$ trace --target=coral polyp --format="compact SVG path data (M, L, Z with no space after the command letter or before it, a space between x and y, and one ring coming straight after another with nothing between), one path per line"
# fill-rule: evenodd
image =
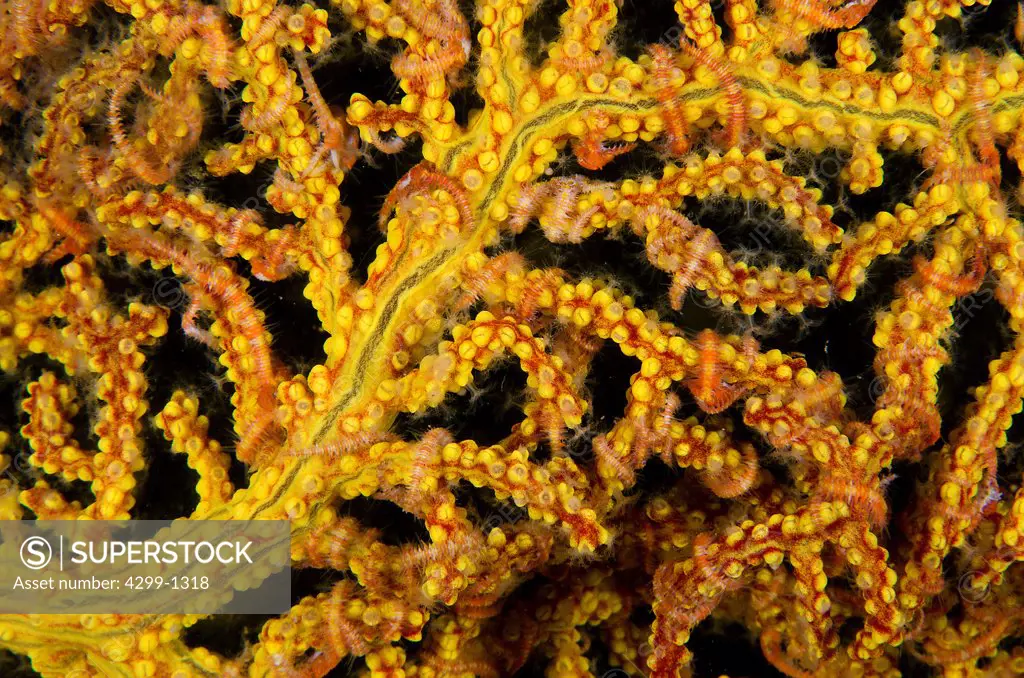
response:
M1024 403L1024 231L1019 220L1024 162L1024 13L1015 4L949 0L678 0L673 25L631 15L649 8L608 0L340 0L302 5L259 0L84 0L3 3L1 42L0 365L19 404L0 432L0 519L174 519L290 520L297 595L290 613L241 629L216 615L0 615L0 647L27 658L41 676L508 676L540 671L549 677L753 675L819 676L1024 675L1021 623L1024 498L1011 424ZM701 659L703 640L725 634L747 659ZM178 477L192 479L195 497L171 500ZM221 623L241 636L225 644L208 640ZM312 309L281 315L271 298Z

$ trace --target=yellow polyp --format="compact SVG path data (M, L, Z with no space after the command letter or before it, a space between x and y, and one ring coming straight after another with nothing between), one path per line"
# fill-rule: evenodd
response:
M609 91L614 95L622 98L626 98L631 94L633 86L628 79L619 77L612 80L609 86Z
M370 115L373 111L373 106L369 101L364 98L358 98L354 95L351 103L348 108L348 115L351 121L358 123Z
M491 173L497 170L499 165L499 160L497 154L492 151L487 151L478 156L478 162L481 168L484 172Z
M541 71L539 81L542 87L549 88L555 86L556 82L565 76L561 75L555 68L548 67Z
M588 76L586 82L587 89L592 93L601 93L607 90L609 86L609 79L602 73L593 73Z
M479 171L475 169L470 169L462 174L462 184L470 191L477 191L483 184L483 177Z
M495 131L500 134L507 134L512 129L514 122L513 117L506 111L499 111L494 118L493 127Z
M933 95L931 102L932 107L936 113L944 117L950 116L954 111L956 104L955 100L945 90L940 90Z
M577 85L576 78L572 75L564 74L560 76L555 84L555 90L559 97L569 97L576 91Z
M197 494L183 518L291 520L293 566L324 571L326 584L263 625L245 652L224 657L183 636L199 615L78 615L64 619L0 614L0 644L45 673L134 676L323 674L362 656L372 676L513 671L480 648L513 647L557 675L585 674L594 658L584 635L604 638L608 664L668 676L692 671L689 641L695 623L738 619L758 632L767 661L786 673L891 675L904 636L922 648L899 661L969 652L1004 673L1014 667L1013 633L971 615L1013 607L1024 514L1006 450L1024 392L1024 251L1011 169L1024 152L1018 47L952 49L945 19L967 16L959 3L909 0L897 8L892 53L878 62L868 25L884 17L868 3L730 0L722 10L706 0L678 1L679 21L657 45L637 45L630 3L482 1L472 11L451 0L355 0L285 5L254 0L202 3L109 2L133 28L63 59L100 17L70 3L12 12L0 102L31 135L10 135L0 161L0 365L18 392L18 427L0 433L0 519L130 518L163 509L155 483ZM367 75L345 50L332 50L338 66L313 58L333 41L329 24L387 50L373 76L380 101L356 92ZM977 333L1006 339L962 397L949 395ZM418 539L395 538L395 525L368 520L384 502L424 525ZM169 331L210 365L163 351ZM969 45L990 42L974 22L953 25ZM511 600L530 613L529 631L507 622ZM156 462L170 452L190 470L172 477ZM638 599L651 604L653 624L628 618ZM867 344L835 339L836 326L872 336ZM388 183L374 186L363 164L387 167ZM835 61L822 52L817 33L836 36ZM263 186L235 183L235 173L263 175ZM863 288L868 311L848 305ZM835 634L837 619L862 630ZM913 177L891 158L913 159ZM867 371L845 374L850 359Z
M534 87L525 91L521 97L519 102L519 106L524 113L529 114L537 110L540 104L540 97L539 93Z
M181 44L180 51L182 56L187 59L193 59L198 56L202 43L194 38L188 38Z

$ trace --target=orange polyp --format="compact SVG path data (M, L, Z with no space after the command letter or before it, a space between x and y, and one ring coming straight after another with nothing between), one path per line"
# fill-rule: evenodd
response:
M831 30L856 26L872 9L878 0L850 0L837 10L830 7L822 0L774 0L776 5L789 11L806 20L819 30Z
M321 160L326 154L331 160L331 165L335 171L349 171L359 157L359 138L358 131L349 127L342 117L337 116L326 103L313 77L303 52L295 52L295 58L303 83L314 112L321 135L321 142L303 174L302 179L306 178L319 169Z
M694 284L709 253L715 249L718 244L717 239L711 231L703 228L686 248L682 264L673 271L673 280L669 294L670 304L674 310L681 310L685 295Z
M1017 8L1017 12L1014 24L1014 36L1019 46L1024 46L1024 3L1019 2Z
M400 203L408 197L429 189L438 189L446 191L455 202L462 220L461 227L466 228L474 223L472 210L464 188L458 185L453 179L431 167L428 163L421 163L404 175L388 195L378 215L378 225L384 231L389 216Z
M661 45L655 45L650 48L653 65L652 81L655 87L655 94L661 106L662 114L665 121L668 140L668 149L671 154L678 157L683 155L690 150L690 142L688 137L689 125L671 82L673 71L677 68L674 55L669 49Z
M526 260L522 255L516 252L509 252L490 259L471 277L464 284L466 290L454 306L457 311L465 310L483 297L488 288L496 283L511 272L519 272L527 270Z
M718 77L720 86L724 89L730 112L723 138L723 144L728 148L739 146L743 140L743 136L747 131L747 114L742 89L735 77L733 70L720 59L712 57L683 37L680 41L681 49L696 61L704 66Z
M0 116L7 127L0 156L0 366L20 407L0 418L0 520L129 518L288 521L288 562L299 572L292 601L237 643L203 640L242 631L216 615L0 615L0 646L45 675L320 677L349 670L383 678L540 673L565 678L607 668L652 678L677 678L724 667L691 664L690 637L740 625L774 667L792 676L885 676L904 670L1007 676L1021 660L1024 499L1010 447L1024 396L1024 244L1018 193L1002 195L1003 156L1024 167L1022 60L1000 36L982 15L1011 16L975 0L904 0L888 34L872 0L679 0L677 26L657 26L621 0L344 0L285 3L250 0L12 0L0 14Z
M125 159L134 173L146 182L154 185L164 183L172 176L175 170L171 167L160 169L150 164L148 160L142 157L133 143L129 141L122 122L121 109L124 100L130 90L137 82L136 78L128 78L121 81L114 89L108 104L108 118L111 137L116 148Z
M987 270L986 256L983 250L975 253L971 260L971 270L959 275L942 274L935 271L934 263L926 260L920 256L915 257L912 262L915 272L923 278L931 286L945 293L957 297L963 297L977 290L984 281Z
M711 330L702 330L693 341L698 353L698 362L695 375L689 378L685 382L701 409L708 414L717 414L731 406L747 390L741 384L728 384L724 379L728 373L719 356L721 341L716 333Z
M630 152L637 147L635 143L617 144L610 144L604 140L603 133L595 130L582 139L574 140L572 148L578 163L585 169L593 171L600 170L617 157Z
M275 33L291 12L290 8L284 5L280 5L273 10L269 15L261 19L259 26L252 34L248 42L248 46L252 49L256 49L266 43L271 42Z
M243 110L240 119L241 124L250 131L257 132L265 131L275 124L279 123L287 110L289 103L288 99L283 96L277 96L272 101L270 106L266 107L259 116L256 117L252 105Z
M1001 170L998 151L996 147L993 132L991 106L986 97L984 90L984 83L988 73L985 67L985 54L980 48L975 48L971 54L975 66L969 80L968 93L974 117L973 129L982 164L986 173L984 180L992 184L995 190L998 191L1001 175ZM973 180L964 176L961 181Z

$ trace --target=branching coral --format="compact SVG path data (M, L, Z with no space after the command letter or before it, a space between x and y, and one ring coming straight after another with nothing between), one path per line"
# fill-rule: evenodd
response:
M323 676L352 657L368 676L501 676L539 662L550 676L590 676L609 669L658 678L693 675L690 637L701 623L739 622L755 637L765 661L786 676L899 676L900 655L955 676L1022 674L1019 560L1024 560L1024 502L1015 459L999 457L1024 398L1024 231L1016 217L1024 190L1024 60L1015 50L943 49L939 38L975 0L913 0L897 8L899 44L880 61L875 43L884 10L872 0L726 0L719 13L709 0L677 1L678 29L645 46L619 27L621 5L611 0L572 0L557 8L523 0L478 0L471 17L453 0L333 0L322 7L257 0L106 0L116 25L95 2L4 3L0 87L6 145L0 209L0 367L19 382L22 418L19 468L0 456L0 518L133 518L143 472L174 451L198 477L192 519L286 519L292 522L292 566L336 572L335 583L304 597L232 657L187 641L198 616L0 616L0 646L28 656L45 676ZM873 405L862 407L849 380L783 345L774 329L856 303L884 259L908 261L874 318ZM483 443L438 427L416 436L405 422L476 391L501 362L526 374L520 421ZM215 353L229 394L234 440L215 440L203 397L180 389L150 406L164 357L153 353L170 332ZM962 300L984 294L1001 307L1009 340L961 413L946 392ZM577 252L606 237L640 244L647 266L670 279L669 289L641 289L536 263L536 249L515 247L531 237ZM326 339L319 364L299 368L276 349L275 340L300 328L273 326L254 291L300 278ZM760 206L790 233L802 265L744 257L703 209L728 202ZM389 50L396 100L332 99L329 79L370 86L353 69L317 67L342 33L364 50ZM416 158L369 215L352 212L341 191L363 167L399 153ZM348 510L360 498L397 507L424 528L423 539L398 543ZM595 397L612 388L599 358L612 350L634 360L623 411L595 413ZM155 271L181 282L179 308L122 288ZM271 176L262 197L196 188L251 173ZM382 231L371 264L360 271L351 234L377 221ZM808 157L838 163L824 183L798 171ZM893 503L888 483L911 468L908 500ZM885 164L919 160L921 177L887 176ZM535 25L561 13L538 55ZM210 111L214 95L225 98L231 132ZM870 215L838 206L876 195ZM707 329L707 307L737 329ZM636 170L637 153L662 164L654 174ZM835 54L821 59L820 36L835 37ZM463 122L467 89L482 101Z

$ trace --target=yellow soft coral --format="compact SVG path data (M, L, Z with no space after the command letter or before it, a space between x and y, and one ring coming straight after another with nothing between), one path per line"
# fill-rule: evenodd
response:
M1018 561L1024 560L1021 484L999 455L1024 398L1024 243L1016 212L1023 192L1004 178L1000 152L1023 164L1021 55L941 50L936 26L975 2L907 2L902 12L900 53L885 58L864 19L874 0L725 0L723 25L709 0L679 0L673 7L680 24L652 46L625 44L615 0L568 0L560 15L526 0L478 0L472 18L453 0L331 0L329 8L264 1L109 0L124 33L91 47L79 27L100 17L93 3L8 3L3 14L0 103L32 120L39 133L4 153L0 217L13 225L0 236L0 368L24 379L20 440L0 433L0 518L132 518L140 474L163 449L145 449L144 429L152 423L198 477L193 519L286 519L292 523L292 565L346 574L262 627L257 643L231 658L185 643L195 615L0 616L0 646L25 655L46 676L322 676L349 657L362 657L370 676L512 675L532 657L547 661L549 676L592 676L592 638L602 639L610 664L633 676L690 676L690 634L707 617L740 622L756 634L765 660L787 675L897 676L900 645L957 676L1020 669L1021 656L1000 643L1020 633ZM840 376L772 346L772 323L843 306L864 292L876 262L910 250L913 263L875 317L871 412L849 406ZM990 289L1014 336L943 443L942 371L950 368L958 302ZM487 441L456 438L442 427L409 436L408 416L439 411L505 360L526 374L521 420ZM671 278L663 312L613 280L531 263L531 237L568 249L609 235L637 239L649 266ZM229 391L234 445L211 438L206 396L150 387L169 357L154 354L170 319L217 358ZM313 57L333 50L339 25L365 47L398 46L389 66L398 93L390 100L328 101L327 75ZM273 339L303 328L273 326L259 300L261 289L296 275L326 337L321 360L299 371ZM754 263L698 214L730 200L774 216L801 244L796 257ZM351 178L372 155L409 153L420 153L373 214L352 213ZM903 183L886 165L896 154L921 158L923 180L851 221L829 195L856 196ZM366 498L395 505L423 527L423 538L399 543L347 511ZM603 347L635 359L621 412L594 411L607 390ZM921 465L922 484L896 517L885 493L895 463ZM709 330L691 300L749 317L752 331L729 334ZM217 189L232 176L264 173L270 179L256 202ZM356 270L354 237L376 223L382 235L365 272ZM212 137L211 92L228 101L232 141ZM125 270L186 280L147 293L118 277ZM810 36L838 29L833 69L810 53ZM834 164L823 185L795 169L810 155ZM643 148L662 164L655 176L622 171ZM482 103L462 122L462 95L471 87ZM982 604L948 617L952 593ZM788 466L786 475L764 467L768 451ZM249 472L243 488L230 480L233 461ZM533 32L541 22L554 28L540 48ZM657 463L688 472L652 479ZM74 430L81 412L91 412L91 432ZM288 224L254 208L263 198ZM32 371L30 356L50 358L44 371ZM67 487L88 482L91 500ZM64 280L38 282L50 267ZM149 413L153 393L171 394Z

